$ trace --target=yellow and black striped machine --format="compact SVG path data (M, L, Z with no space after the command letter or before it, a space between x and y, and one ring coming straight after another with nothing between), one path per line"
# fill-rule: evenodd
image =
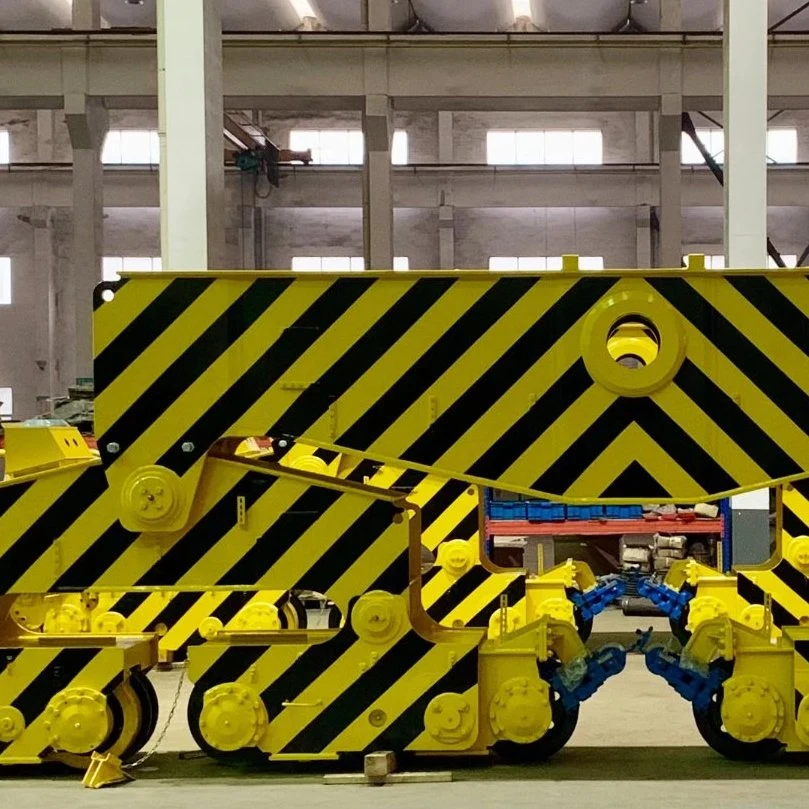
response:
M809 470L807 321L809 284L801 272L705 272L687 270L541 274L464 272L328 274L256 273L139 274L98 288L94 305L97 459L68 428L10 427L6 432L6 481L0 484L0 588L4 618L0 672L0 763L124 759L144 744L154 727L156 704L144 674L159 660L156 634L126 634L114 619L86 631L42 632L36 612L49 596L123 593L135 600L151 593L324 593L344 618L331 629L230 627L225 620L209 624L205 642L189 648L189 726L200 747L220 759L255 754L274 760L315 760L377 749L430 753L485 753L492 748L507 758L542 759L563 746L575 728L579 705L624 664L624 649L587 653L574 622L548 612L515 620L511 592L497 593L483 626L465 616L440 624L430 613L421 568L423 507L394 486L382 487L239 452L243 439L270 435L279 447L300 444L462 484L489 486L571 502L696 502L800 478ZM809 627L785 625L778 637L722 617L702 623L671 670L694 672L717 706L718 730L749 752L763 743L806 750L809 708L796 699ZM609 349L611 337L625 323L640 324L659 349L637 363L620 362ZM728 711L757 717L755 728L723 720Z

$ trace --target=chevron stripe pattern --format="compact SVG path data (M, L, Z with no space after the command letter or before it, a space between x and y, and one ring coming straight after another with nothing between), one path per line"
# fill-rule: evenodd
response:
M809 465L809 281L801 274L666 272L636 274L611 272L507 275L491 273L308 275L240 273L131 278L114 285L114 299L96 307L96 407L99 444L111 480L153 462L185 475L196 469L214 442L224 435L289 435L322 447L349 452L512 490L564 499L597 497L626 502L671 500L696 501L803 475ZM610 328L631 314L649 321L660 335L660 356L647 367L633 371L613 363L605 347Z

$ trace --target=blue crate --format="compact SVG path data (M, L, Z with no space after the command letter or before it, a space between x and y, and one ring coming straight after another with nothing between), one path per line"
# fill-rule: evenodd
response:
M526 502L527 510L527 519L535 521L552 522L564 521L565 517L565 505L545 500L531 500Z
M595 520L603 518L604 514L603 510L603 506L597 505L567 505L567 520Z
M625 505L611 506L609 505L605 507L605 516L609 519L642 519L643 515L642 507L638 505Z
M526 503L519 501L492 501L490 504L490 518L494 520L526 520Z

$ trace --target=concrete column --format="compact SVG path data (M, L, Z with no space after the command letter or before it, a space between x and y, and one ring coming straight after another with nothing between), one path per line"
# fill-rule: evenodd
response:
M637 111L635 114L635 126L636 140L635 161L641 163L650 163L654 161L654 134L653 113L646 111Z
M391 5L390 0L361 0L362 4L362 14L364 26L366 30L371 31L390 32L392 27L391 20Z
M363 175L363 223L365 266L369 269L391 269L393 264L393 194L391 160L392 120L392 107L390 97L386 95L366 95L362 121L364 136L365 157Z
M452 111L438 111L438 153L439 163L444 164L452 164L454 161L454 119Z
M638 205L636 208L636 268L652 268L652 238L651 215L651 206L647 205Z
M439 206L439 249L440 269L455 269L455 238L454 215L454 206L450 204L443 204ZM449 195L443 195L445 200Z
M254 205L254 187L249 178L242 176L240 199L237 213L240 268L245 269L256 269L261 266L256 260L255 249L255 219L254 214L257 209Z
M724 0L724 21L725 249L728 268L767 268L767 178L766 145L768 102L767 75L767 4L754 0ZM731 498L733 562L737 564L755 564L768 559L770 543L769 520L769 491L765 489Z
M64 379L93 376L92 326L92 289L101 281L103 248L103 177L101 153L108 126L107 112L101 101L83 94L65 95L65 114L73 151L73 244L67 291L72 301L64 301L72 317L66 312L63 317L68 333L59 337L64 346L74 346L74 354L65 356L65 365L60 376Z
M101 28L100 0L72 0L72 28L79 30L95 30Z
M660 52L659 64L661 95L658 122L658 144L660 175L660 195L658 215L660 227L659 236L659 264L664 267L680 267L682 259L682 187L681 174L682 56L680 51L673 49L665 49ZM660 7L661 30L682 30L682 0L662 0Z
M37 291L35 307L36 333L35 361L38 371L35 395L53 399L57 392L57 367L55 346L55 248L53 232L54 222L54 209L43 207L36 207L31 210L30 224L33 228L33 284Z
M214 269L224 267L226 263L224 213L223 105L221 17L219 0L158 0L158 81L161 154L160 181L161 213L161 252L164 269Z
M54 130L54 111L41 109L36 111L37 141L37 162L53 162L54 158L54 144L53 140Z

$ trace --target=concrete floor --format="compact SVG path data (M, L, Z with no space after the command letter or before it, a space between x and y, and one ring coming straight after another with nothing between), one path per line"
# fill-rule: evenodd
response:
M625 672L610 681L582 707L579 724L570 744L550 762L536 766L510 767L477 761L452 761L453 783L388 787L383 792L365 787L325 787L319 782L325 765L275 765L239 771L217 763L197 753L185 721L185 706L191 683L183 682L177 711L155 755L136 772L137 781L113 792L80 790L75 774L19 768L0 772L0 808L31 805L41 809L100 807L114 804L117 809L145 809L156 804L173 809L212 807L226 803L231 807L262 805L270 797L274 805L299 804L307 809L386 806L417 809L445 804L516 809L560 802L574 808L594 804L600 808L643 809L655 801L670 809L693 808L703 803L730 809L805 809L809 777L809 757L785 757L766 765L746 765L723 760L704 745L694 726L690 709L663 681L647 672L641 656L631 655ZM594 635L630 637L635 628L652 626L663 635L667 629L667 621L647 618L625 618L617 611L598 617ZM165 717L175 696L182 672L152 672ZM447 759L417 764L419 769L448 769ZM331 772L346 771L346 764L328 765Z

